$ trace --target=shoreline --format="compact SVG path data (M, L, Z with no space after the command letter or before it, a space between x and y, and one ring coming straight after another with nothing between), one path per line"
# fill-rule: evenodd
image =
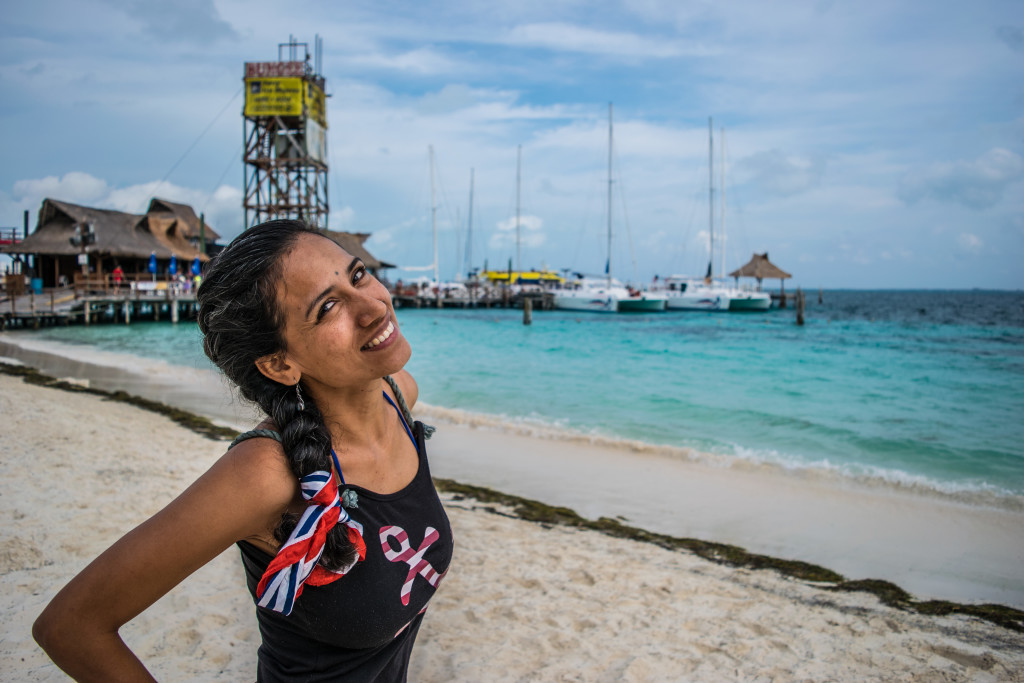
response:
M893 486L881 486L809 472L795 473L750 463L723 465L719 457L667 457L659 447L635 449L624 443L597 440L546 438L531 429L523 433L495 430L491 421L448 423L453 410L417 405L417 417L443 425L429 446L434 476L571 509L588 519L617 518L624 524L671 537L707 539L774 558L786 558L826 567L853 580L881 579L897 585L923 600L935 599L977 604L991 603L1024 609L1024 513L1018 509L971 504L941 494ZM80 378L92 387L120 391L211 418L214 424L242 431L257 420L254 412L234 399L223 380L209 372L169 366L147 374L24 348L0 337L0 356L9 355L52 376ZM116 363L118 355L109 353L103 362Z
M878 579L850 579L830 569L807 562L752 553L741 547L725 543L672 536L625 524L626 517L587 519L574 510L480 486L434 476L438 491L454 494L454 501L469 498L481 504L497 503L521 520L548 525L558 525L591 530L613 537L651 544L670 550L690 552L706 560L731 567L773 571L783 576L812 584L825 590L870 593L890 607L916 611L925 615L962 614L986 620L1008 629L1024 633L1024 611L1005 605L990 603L979 604L959 603L947 600L920 600L890 581ZM21 378L23 382L61 391L90 394L106 400L124 403L167 417L179 425L215 442L230 441L239 431L232 428L216 425L205 417L120 391L111 392L48 376L29 366L19 366L0 361L0 374Z
M826 462L799 462L760 457L756 454L715 453L685 446L643 441L628 437L577 430L535 419L474 412L419 401L416 414L429 421L436 420L453 427L601 448L666 458L737 471L750 471L841 487L847 486L934 498L943 501L1024 513L1024 494L987 484L954 484L896 470L855 471ZM68 376L85 379L108 391L121 391L156 400L209 417L219 424L240 428L262 418L237 399L228 383L216 369L171 364L159 359L104 350L90 345L39 339L26 330L12 333L0 332L0 358L9 357L59 377Z
M609 520L585 521L568 510L443 480L441 495L456 537L456 560L427 612L410 665L410 680L436 681L679 680L896 680L939 677L947 681L1024 680L1024 633L964 613L928 614L888 605L854 585L851 591L831 591L820 582L751 569L762 557L739 563L726 545L709 544L703 549L653 535L634 541L625 527ZM108 545L173 498L222 454L227 442L201 428L199 433L160 414L128 404L126 395L106 396L69 381L57 388L23 367L16 374L35 375L36 384L0 372L0 402L10 425L0 445L0 469L8 485L0 496L0 513L18 523L3 526L0 559L1 670L19 680L56 681L67 680L30 639L31 622L60 587ZM235 681L252 679L259 637L237 550L231 547L122 628L121 635L159 680ZM16 485L31 480L48 482L46 486ZM123 495L128 481L135 495Z

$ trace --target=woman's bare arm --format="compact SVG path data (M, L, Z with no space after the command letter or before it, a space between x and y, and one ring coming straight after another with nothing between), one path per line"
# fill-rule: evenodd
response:
M277 443L267 439L252 439L230 450L189 488L157 514L124 536L83 570L57 594L33 625L33 636L55 663L78 681L148 681L154 679L118 635L118 629L236 541L267 534L296 495L297 484Z

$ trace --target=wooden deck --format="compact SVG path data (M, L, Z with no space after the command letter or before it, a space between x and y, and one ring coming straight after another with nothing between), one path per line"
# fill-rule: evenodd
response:
M37 293L31 292L17 296L0 297L0 329L36 329L55 325L129 323L140 320L167 320L173 323L183 319L195 319L198 306L193 292L180 292L170 289L150 291L130 290L126 288L120 292L80 294L69 288L56 288Z

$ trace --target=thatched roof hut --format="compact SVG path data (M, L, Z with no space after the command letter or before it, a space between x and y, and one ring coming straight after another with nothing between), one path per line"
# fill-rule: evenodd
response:
M127 274L146 274L149 257L155 253L161 273L174 255L183 269L197 257L202 263L209 260L208 251L216 249L215 241L219 236L211 227L205 226L200 240L200 222L191 207L159 199L152 199L146 214L140 215L111 210L92 208L48 198L42 202L35 231L19 242L0 246L0 252L34 257L36 275L42 279L44 286L54 286L62 279L71 280L81 269L78 260L84 249L71 243L76 231L90 225L96 240L83 251L88 254L90 268L97 273L111 272L117 263Z
M752 277L757 280L758 288L760 290L762 280L766 278L777 278L783 281L783 289L784 287L784 280L792 277L792 275L782 270L770 262L767 251L763 254L754 253L750 261L740 268L730 273L729 276L734 278L745 277Z
M351 233L321 229L322 233L337 243L350 254L361 259L368 270L376 277L381 269L396 268L396 265L381 261L375 257L365 248L364 243L371 235L367 233Z

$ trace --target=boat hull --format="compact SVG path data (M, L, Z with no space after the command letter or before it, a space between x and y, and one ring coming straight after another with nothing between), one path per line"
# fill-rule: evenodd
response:
M658 312L665 311L667 306L667 301L663 298L637 297L633 297L626 299L620 299L618 302L618 312Z
M751 312L764 311L769 309L772 301L767 293L762 295L755 295L732 297L729 303L728 311L745 312Z
M556 294L554 297L554 304L557 309L563 310L578 311L601 312L611 313L618 312L613 297L560 295Z

